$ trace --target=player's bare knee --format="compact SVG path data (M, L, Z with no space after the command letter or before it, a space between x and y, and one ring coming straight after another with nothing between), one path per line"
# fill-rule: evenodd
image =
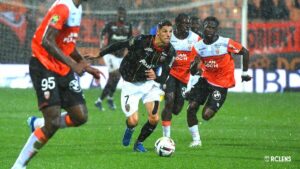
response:
M76 117L71 118L72 121L75 127L85 124L88 120L88 116L87 112L83 111L83 112L77 114Z
M202 117L203 119L207 121L211 119L214 115L216 112L210 109L207 109L203 112Z
M87 114L85 114L79 118L75 123L75 126L79 126L84 124L88 121L88 117Z
M149 120L150 124L155 125L157 125L159 121L159 117L157 115L157 118L150 118Z
M138 119L133 117L129 117L127 120L127 124L131 126L137 126L138 124Z
M203 115L202 113L202 118L207 121L211 118L210 117L209 115L204 113Z
M151 124L154 125L158 124L159 120L159 116L157 115L153 116L149 116L148 119Z

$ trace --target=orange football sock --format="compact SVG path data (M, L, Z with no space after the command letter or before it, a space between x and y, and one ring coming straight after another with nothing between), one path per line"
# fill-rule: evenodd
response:
M48 139L44 133L41 128L37 128L34 132L34 134L40 142L44 144L45 143L49 140Z
M162 126L170 126L171 125L171 121L162 121Z
M70 127L75 126L69 115L67 115L66 114L65 119L66 126Z

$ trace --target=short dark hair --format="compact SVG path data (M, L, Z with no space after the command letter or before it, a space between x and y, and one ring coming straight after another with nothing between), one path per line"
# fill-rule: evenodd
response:
M193 20L199 21L200 19L200 18L196 16L192 16L191 18L190 16L191 21L195 21Z
M219 21L216 17L212 16L208 16L208 17L204 19L203 24L205 24L205 22L211 21L215 22L217 27L218 27L220 22Z
M177 23L181 21L182 21L187 18L188 20L190 18L189 15L188 15L184 13L179 13L177 17L175 19L175 23Z
M164 20L160 21L157 25L158 29L160 29L164 26L172 26L172 25L171 21L167 20Z

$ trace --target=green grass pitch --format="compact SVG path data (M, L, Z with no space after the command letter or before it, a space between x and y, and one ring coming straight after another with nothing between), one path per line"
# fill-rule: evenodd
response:
M120 109L114 112L110 111L105 103L106 112L99 112L94 106L94 101L99 93L99 89L84 90L89 112L89 120L84 126L60 130L56 134L28 165L27 169L159 169L235 169L300 168L300 93L253 94L229 93L226 102L214 118L208 122L200 124L200 129L203 147L195 149L188 148L191 138L186 122L186 104L179 116L173 117L172 128L172 137L176 143L176 151L171 158L158 157L153 150L154 143L162 134L162 128L160 123L155 132L145 141L144 145L149 151L143 154L133 152L132 144L128 147L122 147L121 141L125 127L125 117ZM29 129L26 124L26 118L32 115L41 116L37 109L35 92L31 89L12 89L0 88L0 169L9 169L13 164L30 133ZM140 108L140 122L132 139L136 138L147 117L144 109ZM115 95L118 108L120 108L120 90ZM270 161L274 157L292 159L287 161ZM200 120L201 113L197 112Z

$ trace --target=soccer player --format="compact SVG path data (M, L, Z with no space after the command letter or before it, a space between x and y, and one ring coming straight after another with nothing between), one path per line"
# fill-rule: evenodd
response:
M170 43L170 40L172 32L172 25L170 21L164 20L159 23L156 35L141 35L122 42L118 42L112 45L100 52L100 57L106 54L121 48L128 48L129 52L124 58L121 64L120 69L121 76L125 80L121 92L121 106L126 118L126 123L127 127L124 134L123 141L123 146L129 146L133 132L138 123L138 110L139 100L142 100L148 113L148 121L144 124L138 137L134 144L134 151L141 152L145 152L147 151L142 144L147 137L149 137L156 127L159 120L159 105L160 97L163 93L160 87L164 85L169 74L170 68L176 56L176 51Z
M99 78L100 71L91 67L87 61L79 54L75 47L78 36L82 14L81 0L57 0L48 11L42 22L37 29L32 40L32 56L29 64L30 74L37 96L39 108L43 115L45 123L43 127L35 129L28 139L12 168L15 169L25 169L28 163L34 156L47 142L56 132L59 128L80 126L87 121L88 113L83 94L78 82L74 76L74 72L81 75L85 72L92 74L95 78ZM61 115L61 108L65 109L67 113Z
M126 51L125 49L121 49L107 54L103 57L105 63L108 68L109 73L109 77L107 83L104 88L101 95L95 102L95 106L101 111L105 110L104 109L102 103L102 102L106 97L109 108L112 110L116 110L116 106L113 100L113 95L116 89L121 76L120 75L119 70L120 64L123 58ZM132 35L132 27L130 23L126 22L126 11L123 7L119 7L117 10L117 18L118 18L116 22L110 22L106 25L101 34L101 37L102 41L101 46L105 46L104 45L105 36L107 36L108 44L109 45L116 42L123 41L129 39Z
M202 38L203 36L202 30L203 28L201 19L196 16L192 16L191 19L191 31L192 31L197 34Z
M183 95L187 86L189 80L190 74L190 66L195 57L192 53L192 46L201 39L200 36L190 30L190 18L187 14L181 13L175 18L175 28L173 33L171 37L171 43L174 47L177 53L176 58L171 68L170 75L168 79L166 84L165 95L165 106L162 112L162 116L163 136L170 137L171 131L171 124L172 114L177 115L179 114L184 104L184 97ZM200 137L196 139L200 141Z
M231 53L237 54L243 56L243 72L241 77L242 81L250 81L251 77L247 73L249 61L249 51L239 43L229 38L223 37L217 34L218 30L219 22L214 16L209 16L204 21L204 38L194 45L193 51L197 56L191 67L191 73L195 73L199 71L202 73L202 77L193 87L190 92L189 99L189 105L187 111L188 126L194 131L193 137L198 134L198 121L196 113L201 105L205 104L202 113L202 118L206 121L210 120L222 106L225 101L228 89L235 86L234 71L234 61ZM195 145L193 140L191 146ZM198 64L200 64L200 71Z

